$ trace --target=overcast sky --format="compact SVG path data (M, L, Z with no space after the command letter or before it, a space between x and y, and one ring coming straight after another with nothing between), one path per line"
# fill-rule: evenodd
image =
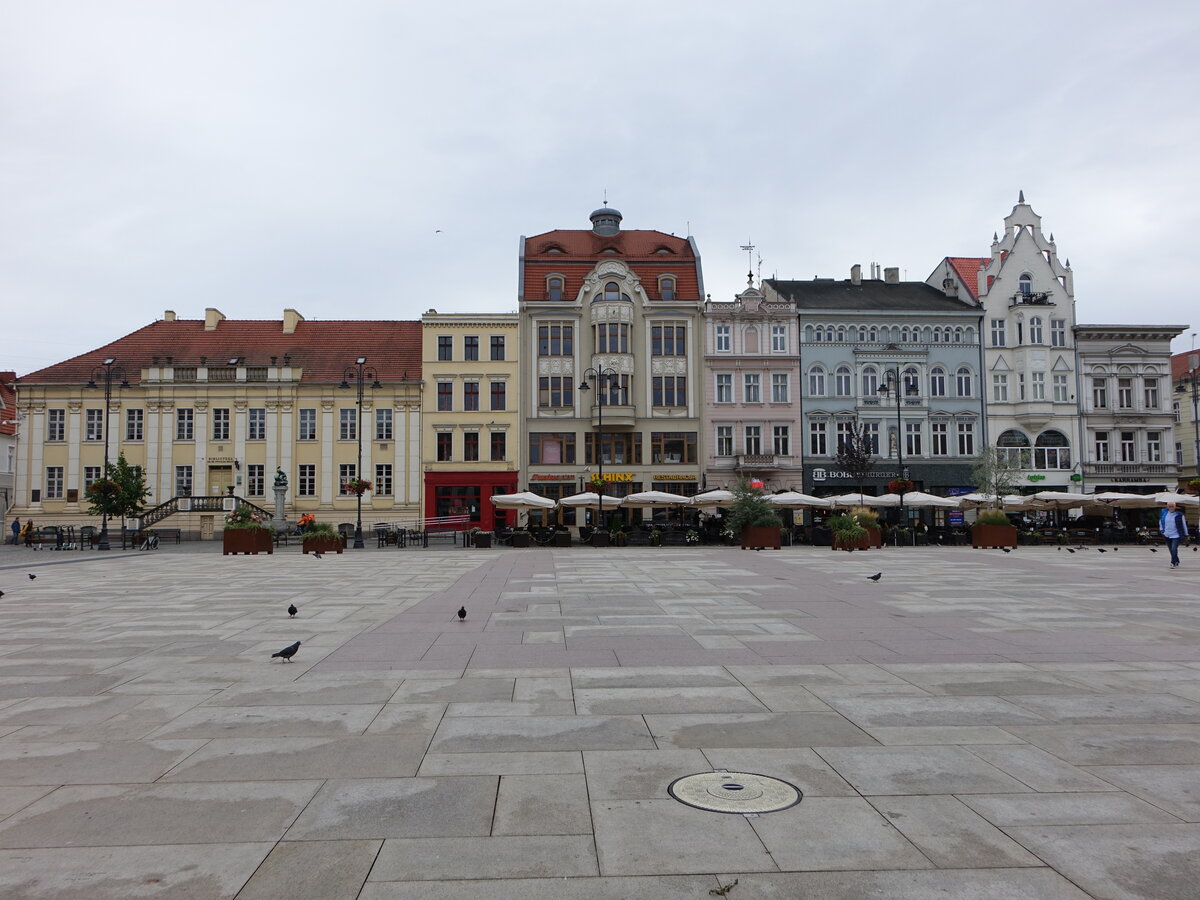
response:
M627 0L590 3L225 0L0 1L0 366L24 373L97 347L173 311L197 319L211 305L232 318L277 318L289 306L311 319L417 317L423 312L511 311L516 308L518 238L557 228L584 228L604 197L624 214L624 227L695 235L702 255L706 291L725 300L746 284L748 239L758 246L764 278L847 277L852 263L898 266L908 279L925 279L944 255L984 255L1021 189L1074 269L1078 322L1189 325L1174 350L1187 350L1200 320L1194 253L1200 231L1199 4L1181 2L849 2L837 4Z

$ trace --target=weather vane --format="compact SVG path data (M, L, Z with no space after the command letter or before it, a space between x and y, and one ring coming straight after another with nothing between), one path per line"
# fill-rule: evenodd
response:
M753 255L756 248L748 237L747 244L740 246L740 249L748 253L748 283L752 288L753 284L753 274L754 262Z

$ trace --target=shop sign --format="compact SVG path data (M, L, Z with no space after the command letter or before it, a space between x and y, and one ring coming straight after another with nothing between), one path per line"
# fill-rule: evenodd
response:
M834 470L822 468L813 468L812 473L812 478L814 482L830 480L849 480L858 481L855 476L843 470ZM866 480L891 479L902 477L901 473L894 471L883 471L873 470L867 474Z
M634 473L630 472L606 472L604 475L605 480L609 482L634 482Z
M676 474L655 474L651 476L653 481L685 481L694 482L698 479L696 475Z
M530 481L540 481L542 482L575 481L577 476L570 474L530 474Z

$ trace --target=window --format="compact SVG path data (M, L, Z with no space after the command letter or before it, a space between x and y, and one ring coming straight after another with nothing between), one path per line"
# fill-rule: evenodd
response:
M1031 274L1025 273L1019 277L1019 290L1022 295L1026 297L1030 296L1032 293L1032 283Z
M721 457L728 457L733 455L733 426L729 425L720 425L716 427L716 456Z
M389 441L393 439L393 410L390 408L381 407L375 409L375 440L380 441Z
M789 403L789 377L787 373L772 373L772 403Z
M479 337L475 335L464 336L464 360L471 361L478 361L479 357Z
M641 432L621 433L606 432L601 443L600 459L605 465L614 464L641 464L642 460L641 442L642 436ZM590 433L587 437L585 448L585 464L592 465L596 459L596 434Z
M675 278L671 276L662 276L659 280L660 298L665 301L675 300L676 284Z
M773 353L787 353L787 326L783 325L771 325L771 348Z
M604 287L603 298L606 301L619 301L622 297L619 286L616 282L607 282Z
M341 408L339 411L339 440L357 440L358 432L358 408Z
M1008 402L1008 379L1006 374L997 373L993 373L993 402Z
M1003 347L1006 345L1005 334L1005 320L1001 319L992 319L990 323L991 325L991 342L993 347Z
M479 433L475 431L466 431L463 436L463 457L464 461L479 461Z
M1174 423L1178 425L1182 423L1181 412L1181 404L1179 400L1174 400L1172 405L1173 411Z
M717 325L715 328L716 352L731 352L731 326L727 325Z
M191 496L193 484L193 470L191 465L175 466L175 496Z
M505 360L505 335L492 335L490 338L490 359L493 361L501 361Z
M211 433L213 441L222 441L229 440L230 434L230 410L227 408L214 408L212 411L212 424Z
M440 335L437 340L438 342L438 354L437 359L440 361L451 361L453 358L453 338L449 335Z
M85 412L85 440L92 441L99 441L104 439L104 410L100 409L87 409Z
M125 439L128 441L143 441L144 411L141 409L128 409L126 412L126 428Z
M1109 438L1110 436L1108 431L1096 431L1094 435L1094 449L1096 462L1106 462L1110 461L1110 445Z
M1096 409L1102 409L1107 408L1107 379L1100 377L1092 379L1093 397L1093 407Z
M716 403L733 403L732 384L732 374L716 374Z
M1146 434L1146 461L1150 463L1158 463L1162 462L1162 441L1161 432L1157 431L1148 431Z
M974 422L959 422L957 425L958 449L958 455L963 456L974 456Z
M810 421L809 426L810 454L816 456L825 456L827 453L827 424L822 421Z
M453 436L452 432L446 431L440 431L436 433L436 453L435 457L436 461L443 462L451 461L453 458Z
M1009 464L1017 468L1029 468L1031 463L1030 439L1021 431L1014 429L1009 429L1000 434L996 443L996 449L998 456L1006 459Z
M686 376L654 376L652 380L652 405L658 407L681 407L686 406Z
M1051 429L1040 433L1035 442L1034 455L1034 469L1071 469L1069 442L1066 437L1059 431Z
M59 466L52 466L46 468L45 499L61 499L63 496L63 467Z
M192 408L182 408L176 410L176 440L193 440L194 412Z
M84 477L83 484L83 489L85 494L90 485L101 478L102 470L102 466L85 466L83 470Z
M790 427L786 425L778 425L773 427L773 451L776 456L790 456Z
M339 472L339 495L345 496L351 494L348 484L357 478L357 469L356 464L340 464L338 468Z
M248 427L247 440L266 440L266 408L250 408L248 411Z
M873 366L863 368L861 380L861 396L865 398L877 397L879 384L877 371Z
M959 397L970 397L973 393L972 375L970 369L964 366L957 369L956 374L956 395Z
M1131 463L1137 461L1136 448L1136 433L1133 431L1120 431L1121 448L1121 461Z
M922 453L922 424L919 422L907 422L905 425L905 453L910 456L920 456Z
M760 379L760 375L756 373L744 373L744 387L743 402L748 403L761 403Z
M686 326L680 326L666 325L664 326L652 326L651 331L652 356L686 356Z
M1118 407L1121 409L1133 409L1133 379L1126 377L1117 379L1118 399Z
M854 435L854 423L849 421L838 421L836 424L836 452L840 454L851 441Z
M814 366L809 370L808 379L809 396L816 397L823 397L825 394L825 370L819 366Z
M1181 441L1176 441L1175 446L1175 460L1177 465L1182 466L1184 457L1183 452L1183 445Z
M934 456L944 456L948 455L948 426L946 422L931 422L930 426L931 432L931 454Z
M491 432L490 437L490 457L491 461L504 461L506 453L506 437L505 432Z
M538 356L573 356L573 325L565 324L543 324L538 326Z
M1039 344L1043 343L1043 321L1041 317L1034 317L1030 318L1029 327L1029 342L1033 344Z
M1056 374L1052 376L1053 400L1056 402L1068 402L1068 380L1066 374Z
M629 353L629 345L630 325L621 323L601 323L596 326L596 347L598 353Z
M1066 347L1066 319L1050 319L1051 345L1055 347Z
M930 370L930 396L937 397L942 397L946 396L946 373L944 368L937 366Z
M695 432L651 432L651 445L652 459L655 464L694 464L696 460L696 452L697 436Z
M263 496L265 492L265 464L247 464L247 495L252 496Z
M757 425L748 425L744 427L744 453L747 455L761 455L762 451L761 440L761 426Z
M392 496L393 492L393 469L392 464L375 464L375 494L381 496Z
M1146 411L1157 411L1160 405L1159 392L1159 383L1158 378L1148 377L1144 379L1144 402Z
M570 376L544 376L539 378L539 395L538 404L540 408L561 408L573 406L574 379Z
M917 396L920 392L920 382L918 373L916 369L911 367L905 369L901 377L904 391L907 396Z
M1045 372L1034 372L1030 374L1031 380L1032 399L1036 401L1045 400Z
M840 397L847 397L852 395L852 374L850 368L846 366L841 366L837 368L835 375L835 394Z
M310 497L316 495L316 468L315 464L299 464L298 469L297 495Z
M48 409L47 414L46 441L65 441L65 409Z
M298 440L309 441L316 440L317 434L317 410L314 408L301 408L299 413Z
M463 409L467 411L478 411L480 398L479 395L479 382L473 381L464 382L464 404Z
M869 448L871 453L879 455L880 439L880 427L878 422L868 422L862 424L861 428L863 439Z
M437 382L437 411L451 411L453 408L453 382Z
M491 381L490 386L491 410L496 411L501 411L506 409L506 383L503 381Z
M562 433L529 433L529 465L574 465L576 461L576 435L572 432ZM611 461L606 459L606 463Z
M547 278L547 295L549 300L554 301L562 301L564 292L564 279L560 276L553 275Z

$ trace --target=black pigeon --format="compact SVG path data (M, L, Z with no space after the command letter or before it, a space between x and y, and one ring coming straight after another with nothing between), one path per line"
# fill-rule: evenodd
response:
M1098 552L1103 553L1109 552L1108 551L1102 548L1097 548Z
M314 559L321 559L323 555L321 552L313 551L313 555Z
M287 610L289 616L294 618L297 614L298 610L294 604L290 604Z
M1158 552L1157 549L1152 547L1151 549L1150 547L1150 552L1154 553Z
M1074 549L1070 548L1066 548L1068 553L1074 554L1076 552Z
M882 574L881 572L869 577L869 581L870 580L877 582L882 578Z
M1118 547L1114 547L1113 550L1113 552L1118 552L1119 548Z
M1011 548L1001 548L1003 552L1007 554L1011 552Z
M1060 546L1056 548L1057 550L1057 551L1061 552L1063 548Z
M301 645L301 641L298 641L293 644L275 653L273 653L271 658L279 657L286 661L290 662L291 657L297 652Z
M464 605L458 610L457 614L460 621L466 620L467 612Z
M1 599L4 595L4 592L2 591L0 591L0 597Z
M32 573L31 572L28 576L29 579L32 580L36 579L37 575Z

